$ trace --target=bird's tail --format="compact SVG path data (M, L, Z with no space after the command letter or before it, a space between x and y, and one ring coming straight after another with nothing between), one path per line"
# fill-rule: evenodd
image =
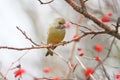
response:
M52 56L53 56L53 52L52 51L48 49L48 50L45 56L51 55Z
M45 56L51 55L52 56L53 56L53 52L48 48L48 50ZM52 47L54 48L50 48L54 50L56 47Z

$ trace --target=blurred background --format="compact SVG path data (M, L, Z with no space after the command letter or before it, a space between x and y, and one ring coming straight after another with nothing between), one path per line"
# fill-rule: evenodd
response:
M24 31L25 31L28 36L35 42L39 44L42 44L42 42L46 42L48 25L55 18L60 17L64 17L66 21L71 21L85 26L90 28L91 29L96 30L97 25L95 24L90 20L86 18L72 9L64 0L54 0L52 3L48 4L40 4L38 0L0 0L0 46L4 46L23 47L28 47L32 45L30 41L28 41L16 27L17 26ZM14 50L0 49L0 72L1 72L6 76L8 80L17 80L14 76L14 69L9 69L12 64L12 68L16 67L19 63L26 71L26 72L20 80L27 80L25 79L33 80L34 77L42 78L46 77L50 78L54 76L59 76L60 78L64 78L68 75L67 71L68 69L68 65L57 55L45 57L46 49L33 50L25 51L18 51ZM91 39L92 36L90 35L80 40L79 42L75 43L74 42L66 45L57 47L55 51L61 54L64 58L69 59L70 55L69 54L73 51L72 63L77 63L76 58L75 60L75 55L78 55L79 51L77 51L77 48L80 47L82 48L82 52L84 52L86 56L93 58L92 57L96 54L98 53L93 50L94 45L99 43L103 46L103 50L100 54L101 58L103 59L107 54L111 44L113 38L106 34L102 35L98 35ZM111 24L116 24L118 17L120 17L120 1L118 0L88 0L86 3L88 11L89 12L90 12L98 18L100 18L108 12L112 12L112 16L110 17L110 21L105 23L107 24L114 28ZM116 40L117 49L115 45L114 45L110 54L110 57L105 61L104 66L105 67L107 72L108 72L111 79L112 80L114 79L114 73L119 73L119 66L120 56L118 48L120 47L120 41L119 43L117 39ZM84 29L73 25L68 29L66 29L66 35L64 41L67 41L72 39L73 34L77 33L81 33L80 30L86 30ZM84 80L85 78L83 73L83 69L81 66L77 66L76 70L71 75L70 73L70 78L74 80ZM83 57L84 58L80 58L84 65L87 66L94 67L98 64L96 61L87 59ZM103 74L101 67L99 67L95 72L95 77L96 77L100 76L98 80L107 80ZM51 68L51 72L47 74L43 72L43 67L49 67ZM79 5L79 0L73 0ZM40 1L46 2L49 0L42 0ZM22 56L23 56L19 61L17 60ZM97 29L101 31L101 28Z

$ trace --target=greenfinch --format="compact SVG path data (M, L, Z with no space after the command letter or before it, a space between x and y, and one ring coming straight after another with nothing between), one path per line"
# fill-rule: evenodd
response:
M48 33L47 44L56 44L60 42L64 39L65 34L66 30L65 32L65 27L64 26L65 22L64 18L56 18L52 21L54 22L51 22L50 26L49 24ZM53 50L57 47L51 47L53 48L48 48L48 50L46 54L46 56L50 55L53 56L53 52L49 49L53 49Z

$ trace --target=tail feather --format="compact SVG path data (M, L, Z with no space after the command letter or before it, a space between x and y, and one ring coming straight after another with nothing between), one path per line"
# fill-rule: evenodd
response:
M45 56L51 55L52 56L53 56L53 52L48 48L48 50ZM56 47L52 47L54 48L50 48L54 50Z
M51 55L52 56L53 56L53 52L49 50L48 50L45 56Z

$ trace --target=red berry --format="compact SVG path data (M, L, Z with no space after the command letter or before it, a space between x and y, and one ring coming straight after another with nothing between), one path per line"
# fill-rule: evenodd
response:
M46 67L42 70L46 73L49 73L50 72L50 68L48 67Z
M77 50L80 51L83 49L79 47L78 46Z
M83 56L84 54L85 53L81 52L80 51L79 56Z
M109 17L107 16L103 16L101 19L102 22L109 22Z
M78 34L73 34L73 39L74 39L78 38Z
M25 70L21 68L17 69L15 72L14 71L15 77L20 76L24 73L25 73Z
M107 14L108 16L112 16L112 12L108 12Z
M94 69L90 67L89 67L84 70L84 74L86 77L93 73L94 71Z
M95 50L99 52L102 51L102 45L98 44L97 43L94 47Z
M66 28L70 28L72 24L71 23L67 21L64 25Z
M60 78L58 77L54 77L53 80L60 80Z
M120 79L120 73L116 73L118 74L115 74L115 78L118 79Z
M96 61L100 61L100 56L96 55L98 56L95 56L94 58Z
M71 62L70 65L72 67L76 66L75 65L75 64Z

